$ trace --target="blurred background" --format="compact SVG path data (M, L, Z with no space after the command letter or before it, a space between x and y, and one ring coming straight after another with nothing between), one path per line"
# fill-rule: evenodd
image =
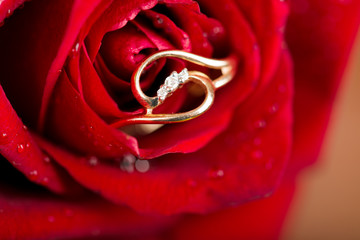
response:
M341 85L337 96L326 137L319 160L316 164L304 170L298 179L298 187L286 221L284 230L281 240L298 240L302 239L311 240L323 240L342 239L347 240L360 239L360 34L358 34L357 40L353 50L344 76L344 80Z

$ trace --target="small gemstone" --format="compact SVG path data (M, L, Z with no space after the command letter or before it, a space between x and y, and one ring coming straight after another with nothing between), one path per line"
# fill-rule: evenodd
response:
M180 83L184 83L189 77L188 71L185 67L178 75Z
M167 77L165 81L165 85L172 91L176 90L177 89L179 85L179 81L178 78L175 78L171 76Z
M177 79L178 77L178 73L175 71L173 71L170 76L171 77Z
M162 87L157 91L157 95L160 99L160 100L164 101L168 94L168 91L165 89L167 88Z

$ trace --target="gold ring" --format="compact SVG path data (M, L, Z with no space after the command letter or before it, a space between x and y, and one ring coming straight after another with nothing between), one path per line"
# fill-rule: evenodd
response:
M167 50L155 53L146 58L137 68L133 74L131 80L131 88L134 95L137 100L146 110L144 114L132 116L132 117L118 121L112 124L116 128L132 124L142 124L146 123L157 124L176 123L190 120L199 116L206 112L210 108L214 101L215 95L215 90L225 85L234 77L235 71L235 62L232 58L222 59L216 59L206 58L195 54L177 50ZM179 73L174 71L166 79L164 83L157 92L157 96L151 97L147 96L142 90L140 84L140 78L145 68L151 63L163 57L179 58L208 68L219 70L221 71L221 75L212 81L206 74L198 71L189 71L185 68ZM195 83L201 85L205 92L205 98L201 105L192 110L183 113L163 114L152 114L153 109L157 107L163 103L167 97L171 96L175 91L190 81Z

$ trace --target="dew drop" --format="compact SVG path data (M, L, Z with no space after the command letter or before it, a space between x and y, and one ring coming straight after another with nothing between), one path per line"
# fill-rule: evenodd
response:
M44 177L41 181L44 185L47 185L49 182L49 178L48 177Z
M73 54L78 53L80 48L80 43L76 43L74 47L75 48L71 48L73 49L71 50Z
M197 186L197 182L193 179L188 179L186 182L186 184L190 187L196 187Z
M251 157L254 159L258 159L262 158L263 154L263 152L259 150L256 150L251 153Z
M263 196L266 198L271 197L273 194L273 192L271 191L267 193Z
M162 23L163 25L164 20L160 17L158 16L156 19L157 24L161 25Z
M282 84L281 83L278 87L278 91L281 93L284 93L286 90L286 86Z
M91 231L91 235L95 236L99 236L100 234L100 230L98 229L94 229Z
M28 143L25 145L27 149L28 148L30 147L30 143Z
M23 125L23 129L26 130L28 129L26 125Z
M24 152L25 148L24 144L18 144L17 147L17 152L20 153Z
M30 172L29 175L29 179L35 181L38 177L38 172L35 170L34 170Z
M253 142L255 146L259 146L262 142L262 140L261 139L257 137L257 138L254 139Z
M214 179L221 178L224 176L224 171L221 169L211 169L208 173L208 175L209 177Z
M6 18L10 17L12 13L11 9L8 9L6 13Z
M105 150L108 151L110 151L112 149L113 145L111 144L107 144L109 145L105 146Z
M279 109L279 104L275 103L274 104L270 106L269 111L269 113L273 114L277 112Z
M8 134L3 132L3 133L0 134L0 144L2 145L8 143Z
M90 158L89 156L88 162L90 166L96 166L98 163L98 158L95 156L91 156Z
M47 156L46 155L43 159L44 162L49 163L50 163L50 158Z
M136 162L136 157L134 155L130 154L125 154L120 164L121 171L122 170L127 172L130 173L134 172L135 167L134 166L135 160Z
M271 158L270 157L269 161L266 162L265 167L266 170L271 170L273 166L273 159Z
M258 120L254 122L254 126L257 128L262 128L266 127L266 121L264 120Z
M217 26L218 27L214 27L212 30L212 31L214 35L219 34L222 30L222 28Z
M48 222L53 223L55 221L55 217L53 216L48 216Z
M86 132L86 126L85 125L81 125L80 127L80 131L84 132L85 130Z
M66 210L65 208L65 214L67 217L71 217L75 215L74 214L73 210L67 208Z
M137 171L143 173L147 172L150 168L150 164L148 160L136 160L135 163L135 167Z

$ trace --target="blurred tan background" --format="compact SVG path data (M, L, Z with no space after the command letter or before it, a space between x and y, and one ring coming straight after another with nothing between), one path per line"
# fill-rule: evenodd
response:
M320 158L317 164L305 170L300 176L298 180L298 188L287 219L282 237L282 240L324 240L345 240L360 239L360 34L358 34L356 45L352 52L345 76L335 103L330 123Z

